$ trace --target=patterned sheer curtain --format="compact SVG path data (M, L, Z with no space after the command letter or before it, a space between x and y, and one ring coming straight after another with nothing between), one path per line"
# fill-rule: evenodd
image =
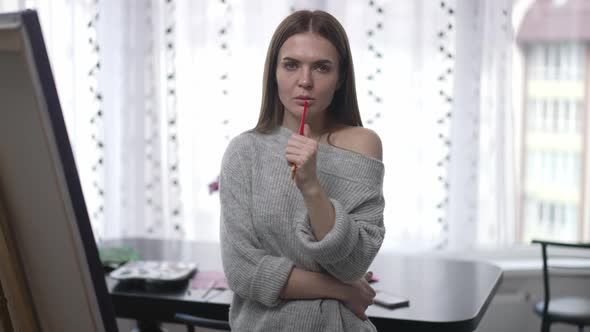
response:
M477 229L476 244L481 247L508 247L517 244L519 206L518 201L521 190L521 134L522 118L519 95L512 92L519 86L517 74L521 65L515 55L515 33L512 21L515 16L514 1L506 0L484 2L479 7L482 37L481 58L480 100L478 162L477 171L478 177Z
M105 200L105 179L104 175L105 163L105 145L103 133L105 112L103 106L104 99L99 86L99 76L101 72L101 55L97 38L98 7L95 2L85 1L70 1L0 0L0 11L4 12L32 8L38 11L46 45L63 111L69 137L72 143L90 217L97 231L106 211Z
M514 31L511 23L513 0L483 1L458 0L457 5L457 32L456 39L457 63L454 90L454 102L451 135L451 160L449 170L450 187L448 213L448 247L456 249L491 247L507 247L515 244L518 210L517 202L520 183L519 139L520 117L512 100Z
M502 46L510 36L500 28L509 1L429 0L408 1L394 0L301 0L283 1L221 0L191 1L187 0L135 1L96 0L16 1L0 0L0 10L38 8L45 36L96 237L100 239L127 236L169 237L203 241L218 241L219 207L216 182L223 151L231 138L255 125L260 107L263 63L272 33L283 17L298 9L324 9L337 17L347 30L353 52L360 106L365 126L374 130L382 137L386 170L384 189L386 200L385 220L387 231L384 249L429 249L510 241L500 235L513 220L488 213L505 203L503 195L513 184L502 182L503 156L509 153L510 135L501 146L489 145L513 126L508 122L510 101L502 88L508 74ZM495 158L492 164L483 161L491 154Z

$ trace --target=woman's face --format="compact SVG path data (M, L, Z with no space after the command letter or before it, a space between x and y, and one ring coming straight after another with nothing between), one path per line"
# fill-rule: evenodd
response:
M294 35L287 39L279 50L276 73L279 97L285 108L285 117L300 118L305 100L308 100L308 111L307 116L312 120L325 113L326 108L330 105L334 94L339 85L339 62L337 50L330 41L314 33L308 32Z

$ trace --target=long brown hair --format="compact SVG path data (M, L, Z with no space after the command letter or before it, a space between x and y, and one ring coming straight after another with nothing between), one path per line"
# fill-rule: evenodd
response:
M279 98L276 72L279 50L288 38L299 33L311 32L319 35L331 42L337 50L339 57L339 78L341 83L334 95L328 111L328 126L346 125L353 126L362 126L356 93L352 56L347 35L341 24L331 15L323 11L313 11L303 10L294 12L281 22L274 33L267 52L263 77L263 90L261 108L258 122L254 130L261 133L268 133L282 124L284 113L284 107Z

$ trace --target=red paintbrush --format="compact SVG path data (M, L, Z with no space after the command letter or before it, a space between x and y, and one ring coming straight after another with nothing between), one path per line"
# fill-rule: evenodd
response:
M304 130L305 120L308 106L308 102L306 99L304 102L304 107L300 125L299 130L299 135L304 135ZM294 178L297 170L297 165L293 165L292 178Z
M308 102L306 99L304 102L304 107L299 130L299 135L304 135L304 128L305 120L308 106Z

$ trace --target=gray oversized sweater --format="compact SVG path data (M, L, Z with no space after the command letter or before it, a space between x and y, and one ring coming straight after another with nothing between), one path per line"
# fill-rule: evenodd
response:
M351 282L362 278L381 246L385 231L383 223L384 201L382 191L384 167L381 161L329 145L320 144L317 156L317 172L319 180L334 206L336 219L332 230L319 242L314 237L302 195L290 177L290 168L285 158L286 145L293 132L284 127L279 127L267 135L250 131L239 135L231 141L224 155L220 177L221 221L221 243L223 267L230 287L235 293L230 310L230 324L233 331L376 331L371 322L361 320L339 301L330 299L306 300L283 300L278 296L285 285L294 266L310 271L327 273L344 282Z

